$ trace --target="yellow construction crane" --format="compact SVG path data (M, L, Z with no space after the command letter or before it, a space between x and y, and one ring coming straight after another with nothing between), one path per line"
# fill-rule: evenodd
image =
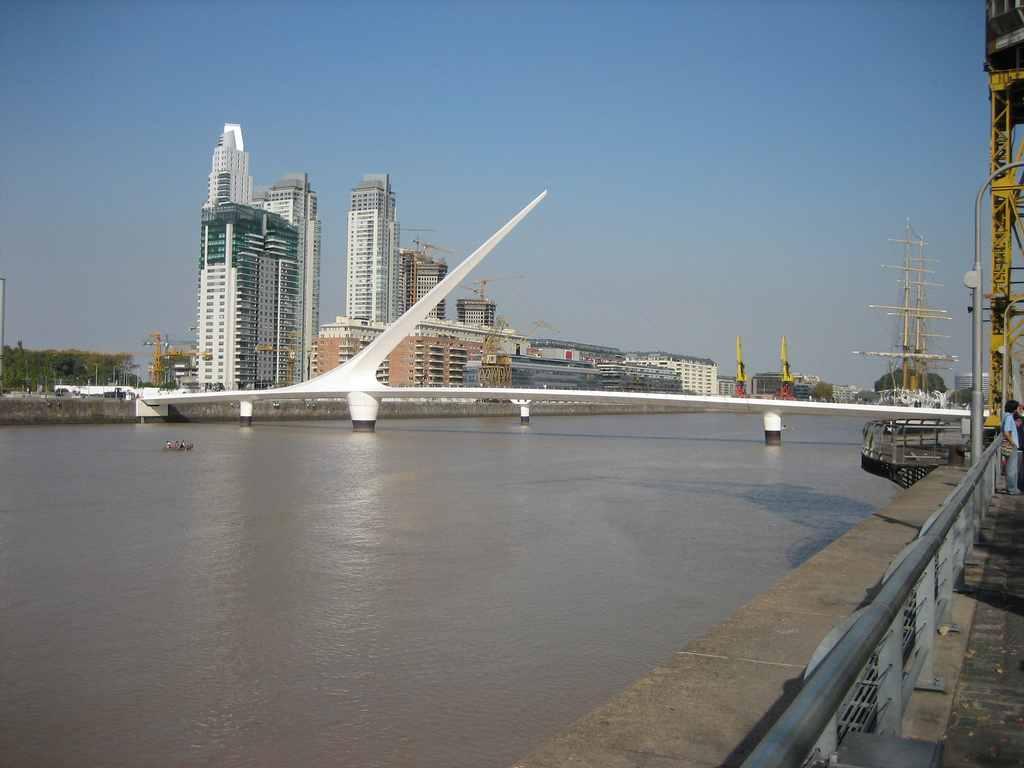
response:
M786 336L782 336L780 349L781 367L781 384L777 396L780 399L784 399L791 400L795 399L793 388L794 378L791 373L788 355L787 341Z
M736 336L736 362L735 397L747 397L746 386L747 379L743 360L741 336Z
M1016 127L1024 123L1024 23L1013 4L987 3L986 8L986 63L990 100L990 150L988 175L1009 164L1024 160L1024 141L1015 135ZM987 426L998 426L1003 404L1009 393L1003 393L1006 353L1009 342L1006 331L1007 309L1013 314L1011 303L1024 296L1012 294L1013 251L1015 239L1020 249L1022 240L1021 211L1023 185L1019 176L1020 168L992 180L991 189L991 291L988 295L990 306L990 370Z
M152 358L150 366L150 379L152 383L159 385L164 383L170 369L168 362L173 359L194 358L209 359L213 357L210 353L193 350L194 343L189 341L173 341L167 336L158 332L151 332L143 342L143 346L153 346Z
M164 383L165 368L163 361L164 356L163 351L163 338L160 332L151 332L143 343L144 345L153 347L152 359L150 367L150 381L158 386Z

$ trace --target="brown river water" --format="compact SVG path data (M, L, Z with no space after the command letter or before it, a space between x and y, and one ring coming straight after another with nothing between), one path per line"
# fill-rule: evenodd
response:
M347 422L259 423L251 430L225 424L0 428L0 764L7 766L507 766L642 675L893 497L897 487L859 470L860 421L792 417L781 448L764 447L759 417L703 414L569 417L537 416L526 430L514 418L382 420L375 435L351 434ZM169 438L194 442L191 453L162 452Z

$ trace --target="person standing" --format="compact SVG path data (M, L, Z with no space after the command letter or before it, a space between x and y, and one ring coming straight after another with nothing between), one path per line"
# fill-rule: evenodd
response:
M1020 442L1014 417L1019 407L1018 401L1010 400L1005 403L1004 412L1001 428L1003 442L1001 451L1006 457L1006 494L1011 495L1017 495L1021 493L1018 487L1018 478L1020 463Z
M1017 429L1019 451L1018 452L1019 461L1018 470L1018 490L1024 493L1024 404L1022 404L1014 415L1015 422Z

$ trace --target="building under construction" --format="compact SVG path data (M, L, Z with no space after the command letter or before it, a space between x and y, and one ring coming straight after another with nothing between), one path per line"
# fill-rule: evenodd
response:
M424 296L448 274L448 267L445 259L430 257L428 247L435 249L439 247L424 243L418 248L399 250L400 264L400 288L402 295L402 313L412 306ZM446 319L446 303L442 299L429 314L428 317L442 320Z

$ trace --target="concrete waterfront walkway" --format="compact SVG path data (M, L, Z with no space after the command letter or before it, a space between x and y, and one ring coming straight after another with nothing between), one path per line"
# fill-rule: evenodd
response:
M981 574L967 574L967 586L976 602L973 622L955 695L947 733L944 766L1024 766L1024 498L997 494L982 526L981 539L973 558L982 562Z
M889 506L858 525L709 632L680 651L656 669L515 764L517 768L551 768L566 766L593 768L684 768L739 765L800 689L802 673L813 651L828 632L872 596L890 561L916 536L920 526L948 495L966 472L963 468L943 467L895 498ZM932 738L941 738L952 697L938 694L947 703L931 716L938 731ZM959 667L959 648L952 651ZM963 644L952 635L948 642Z

